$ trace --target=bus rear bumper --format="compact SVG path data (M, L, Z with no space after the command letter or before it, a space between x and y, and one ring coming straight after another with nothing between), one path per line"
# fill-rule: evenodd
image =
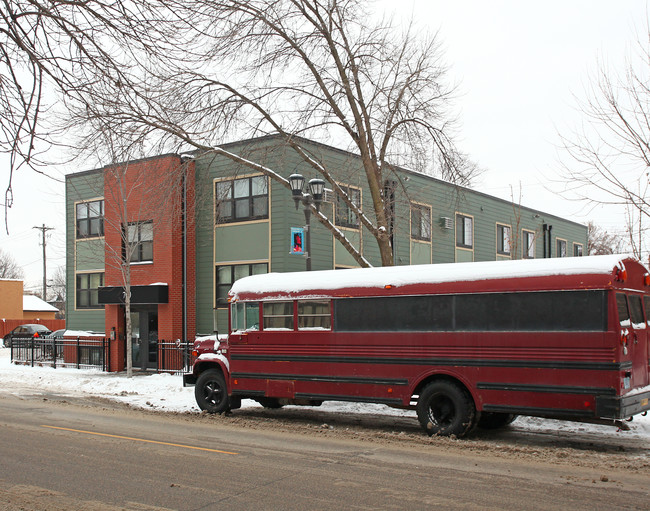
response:
M648 386L631 392L622 396L599 396L596 400L596 412L598 417L617 419L625 419L650 410L650 386Z

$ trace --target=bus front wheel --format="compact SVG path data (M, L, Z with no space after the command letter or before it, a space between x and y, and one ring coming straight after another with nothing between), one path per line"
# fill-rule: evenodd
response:
M420 394L417 405L417 415L423 429L430 435L450 436L463 437L474 428L476 417L476 410L472 398L466 390L455 383L445 380L439 380L428 384Z
M218 414L226 412L229 408L229 402L225 380L221 371L214 369L209 369L200 374L195 385L195 399L200 409L209 413Z

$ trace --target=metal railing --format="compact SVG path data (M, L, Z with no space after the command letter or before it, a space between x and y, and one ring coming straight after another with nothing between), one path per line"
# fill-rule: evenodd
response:
M82 338L72 339L24 338L13 338L11 345L11 363L34 366L59 367L83 369L94 369L106 371L110 368L110 358L109 339L103 338ZM190 371L195 358L192 354L193 342L169 342L162 340L157 343L157 372L161 373L180 374Z
M80 338L74 339L23 338L13 338L11 345L11 359L12 363L29 365L33 366L61 367L83 369L97 369L105 372L110 365L109 339L101 338Z
M174 342L169 342L162 340L158 342L157 372L161 373L180 374L190 371L195 358L192 354L193 342L182 342L178 340Z

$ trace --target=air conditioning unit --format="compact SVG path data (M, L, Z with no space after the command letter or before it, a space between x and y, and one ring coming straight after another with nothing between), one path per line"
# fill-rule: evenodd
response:
M330 189L325 188L324 191L323 202L334 203L335 201L335 193Z
M451 230L452 228L453 230L453 222L451 218L447 217L441 217L440 221L442 228Z

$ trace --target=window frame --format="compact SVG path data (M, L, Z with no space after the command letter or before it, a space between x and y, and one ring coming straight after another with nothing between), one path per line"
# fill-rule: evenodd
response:
M331 299L304 299L297 301L297 324L298 330L309 331L332 331L332 303ZM312 312L310 313L304 312L304 307L309 304L316 304L320 305L325 304L327 305L327 313L319 312L321 313ZM301 321L309 318L315 320L319 319L324 320L322 325L308 325L310 326L301 325ZM301 308L303 308L303 312L301 314Z
M560 258L564 257L568 257L568 243L566 239L558 238L556 238L556 257ZM561 245L563 245L564 249L564 255L561 255Z
M522 259L535 259L536 253L536 232L528 229L522 229ZM532 243L529 243L528 236L530 236Z
M473 250L474 246L474 217L466 214L457 212L455 216L456 223L455 227L456 247L466 249ZM467 243L467 221L470 221L471 225L469 244ZM459 233L461 236L462 240L459 240ZM458 231L460 226L460 232Z
M617 309L617 314L620 326L624 328L631 326L631 315L628 302L627 301L627 295L621 291L617 291L615 294L616 305Z
M95 199L93 200L76 202L74 205L75 211L75 223L76 239L100 238L104 236L104 199ZM91 216L92 204L98 204L99 208L99 215ZM82 218L79 217L79 208L80 206L86 209L86 216ZM86 224L86 234L81 234L80 224ZM97 233L92 230L93 220L97 222Z
M335 222L336 226L351 229L360 229L360 221L359 217L348 205L339 194L336 194L335 211ZM338 185L356 206L361 210L362 198L361 188L350 185L340 184ZM355 220L350 220L352 216Z
M294 300L276 300L262 302L262 331L295 331L295 316L296 306ZM284 318L284 322L288 323L284 326L267 326L267 319L269 323L280 318ZM276 309L278 305L283 305L285 309L288 307L289 311L285 310L280 313L276 313L271 309Z
M214 309L223 309L228 308L229 304L227 300L227 294L235 281L246 276L268 273L269 271L269 265L268 261L258 261L236 264L219 264L215 265L214 276L214 290L215 294L214 299ZM230 282L220 283L219 278L219 270L224 268L230 268ZM236 278L236 269L241 267L248 267L248 274ZM264 264L265 270L264 272L252 273L254 267L261 267ZM225 292L221 298L219 292L221 290L225 290Z
M260 302L256 301L246 301L244 302L238 301L230 304L231 324L231 332L238 331L259 331L260 329L259 320ZM255 322L249 324L249 319L255 318ZM253 315L249 314L249 311L254 311Z
M498 255L512 257L512 226L507 224L497 223L496 226L496 251ZM507 251L505 245L506 239L505 232L506 228L508 232L507 241Z
M130 250L129 263L153 263L154 251L154 229L152 220L129 222L126 226L126 230L123 241L123 257L126 262L126 249ZM143 226L151 227L150 239L143 239ZM131 228L134 228L137 239L131 242Z
M575 243L574 241L573 246L573 256L576 257L582 257L584 254L584 245L580 243Z
M214 212L216 225L265 220L269 218L270 205L269 196L270 186L268 177L262 174L249 175L215 180L213 189L214 197ZM247 185L248 191L247 195L236 197L236 184L247 180ZM265 213L256 215L255 212L255 205L256 201L265 197ZM254 184L256 180L264 180L265 193L257 194L253 194L254 190ZM244 202L247 199L247 205L248 214L244 216L237 216L237 205ZM219 192L218 188L229 183L229 197L221 198ZM229 203L230 213L228 216L222 216L221 209Z
M104 286L104 272L86 272L82 273L77 273L75 280L75 310L100 310L104 308L104 304L99 304L98 299L98 288ZM99 275L99 282L97 287L91 287L92 278ZM80 280L86 280L88 285L87 287L80 287ZM80 304L81 300L83 296L87 296L87 305Z
M413 203L410 204L410 223L411 239L418 241L432 242L432 210L431 206L425 204ZM419 217L419 222L414 224L414 217ZM418 226L418 232L414 232L414 225ZM422 232L428 228L428 232L423 235ZM424 225L425 229L423 229L423 220L425 220Z

